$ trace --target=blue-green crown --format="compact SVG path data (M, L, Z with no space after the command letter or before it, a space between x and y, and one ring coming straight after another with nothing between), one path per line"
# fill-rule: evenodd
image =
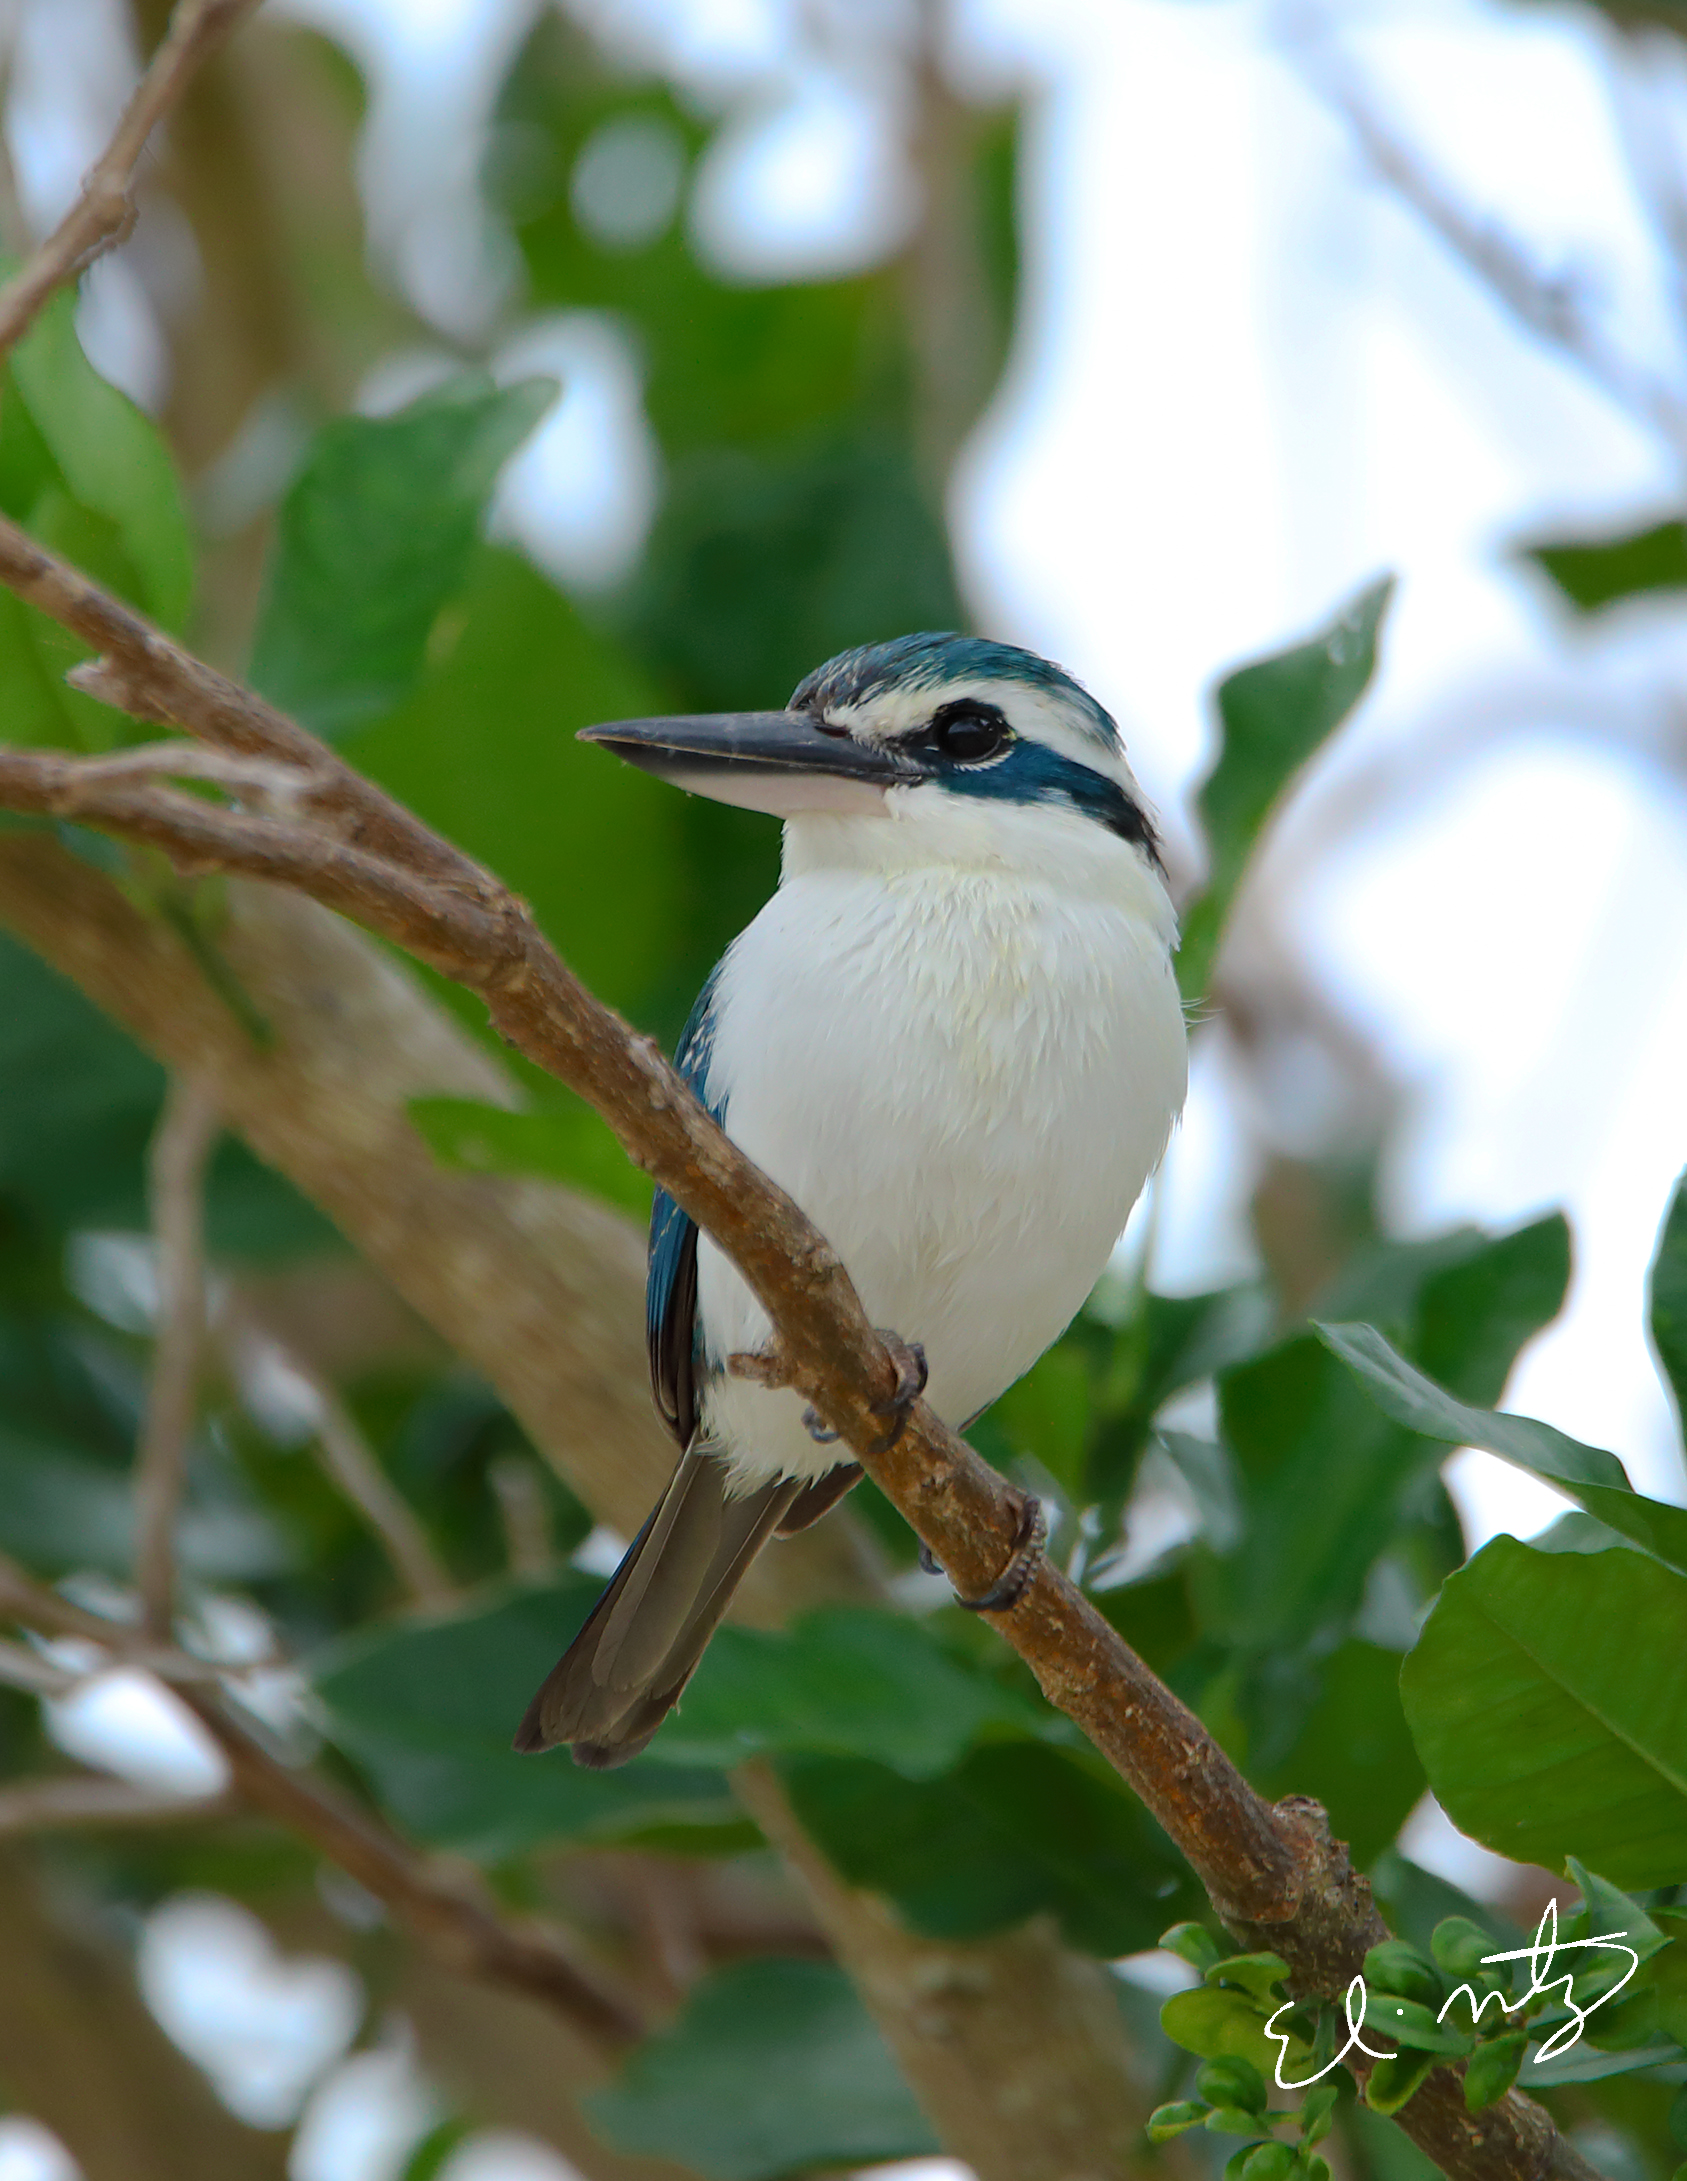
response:
M1078 726L1112 750L1120 745L1117 727L1110 714L1064 670L1037 654L1015 646L954 632L922 632L844 652L808 674L793 693L790 708L817 711L859 703L889 689L935 689L959 682L986 680L1014 683L1061 698Z

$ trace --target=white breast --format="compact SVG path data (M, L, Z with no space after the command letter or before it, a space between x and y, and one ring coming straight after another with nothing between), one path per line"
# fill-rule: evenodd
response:
M1185 1029L1170 962L1171 912L1162 888L1137 853L1082 817L954 806L956 798L902 790L888 818L807 818L789 825L782 887L730 951L719 979L708 1096L725 1099L727 1132L803 1206L841 1253L873 1321L925 1345L933 1406L960 1425L1020 1376L1069 1322L1096 1280L1146 1178L1160 1157L1185 1090ZM705 1395L705 1424L746 1484L776 1473L817 1475L837 1458L804 1432L799 1400L722 1376ZM766 1342L767 1319L726 1258L704 1237L699 1252L699 1308L707 1363Z

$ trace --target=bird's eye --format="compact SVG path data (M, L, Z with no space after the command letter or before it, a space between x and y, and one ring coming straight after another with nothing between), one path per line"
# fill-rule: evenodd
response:
M978 763L996 756L1013 739L1003 715L995 706L973 700L958 700L937 710L925 739L938 754L962 763Z

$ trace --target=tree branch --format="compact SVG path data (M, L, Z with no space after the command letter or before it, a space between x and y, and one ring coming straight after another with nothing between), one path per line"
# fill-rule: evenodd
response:
M1532 259L1527 247L1492 217L1473 213L1385 113L1362 78L1338 51L1323 25L1315 20L1300 24L1286 44L1289 59L1311 92L1346 124L1372 169L1522 324L1577 365L1587 378L1641 424L1663 436L1679 454L1687 451L1687 400L1666 381L1655 378L1611 341L1590 314L1575 278L1545 273Z
M135 219L133 192L139 162L155 126L179 100L196 68L259 0L179 0L164 38L125 110L111 143L86 177L76 202L26 265L0 291L0 357L15 345L52 293L129 234Z
M120 1779L78 1774L24 1781L0 1789L0 1837L79 1828L161 1826L220 1819L234 1814L239 1805L227 1795L194 1797L138 1787Z
M185 866L280 876L431 961L482 997L500 1034L601 1111L628 1151L731 1256L772 1319L786 1375L863 1463L964 1591L984 1591L1016 1549L1019 1495L920 1402L894 1448L880 1452L883 1401L896 1385L895 1368L834 1251L795 1205L725 1137L662 1054L581 986L546 941L523 903L431 834L423 857L410 847L420 825L406 815L350 845L321 823L257 818L161 787L85 781L75 760L33 750L0 755L0 805L63 815L164 848ZM1079 1724L1175 1839L1233 1932L1283 1955L1299 1994L1333 1999L1386 1928L1316 1809L1293 1799L1272 1809L1255 1793L1196 1718L1154 1676L1075 1587L1045 1560L1015 1608L991 1617L1034 1671L1047 1697ZM8 523L0 521L0 577L110 654L122 681L204 741L332 775L337 807L355 826L380 794L301 730L203 666ZM1540 2109L1517 2094L1475 2116L1465 2111L1455 2071L1440 2068L1404 2112L1401 2125L1449 2175L1592 2176Z
M151 1378L137 1456L134 1489L136 1517L136 1577L146 1629L166 1639L172 1626L175 1584L174 1528L186 1479L187 1450L194 1424L207 1311L202 1225L204 1173L222 1125L210 1084L196 1076L172 1077L150 1150L150 1184L157 1251L158 1317Z

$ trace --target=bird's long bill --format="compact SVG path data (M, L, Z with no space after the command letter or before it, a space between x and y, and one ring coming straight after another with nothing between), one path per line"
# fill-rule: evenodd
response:
M870 812L881 808L883 792L888 786L919 777L915 769L888 753L817 724L813 716L784 710L621 721L581 730L580 739L602 745L629 762L690 792L783 817L806 811Z

